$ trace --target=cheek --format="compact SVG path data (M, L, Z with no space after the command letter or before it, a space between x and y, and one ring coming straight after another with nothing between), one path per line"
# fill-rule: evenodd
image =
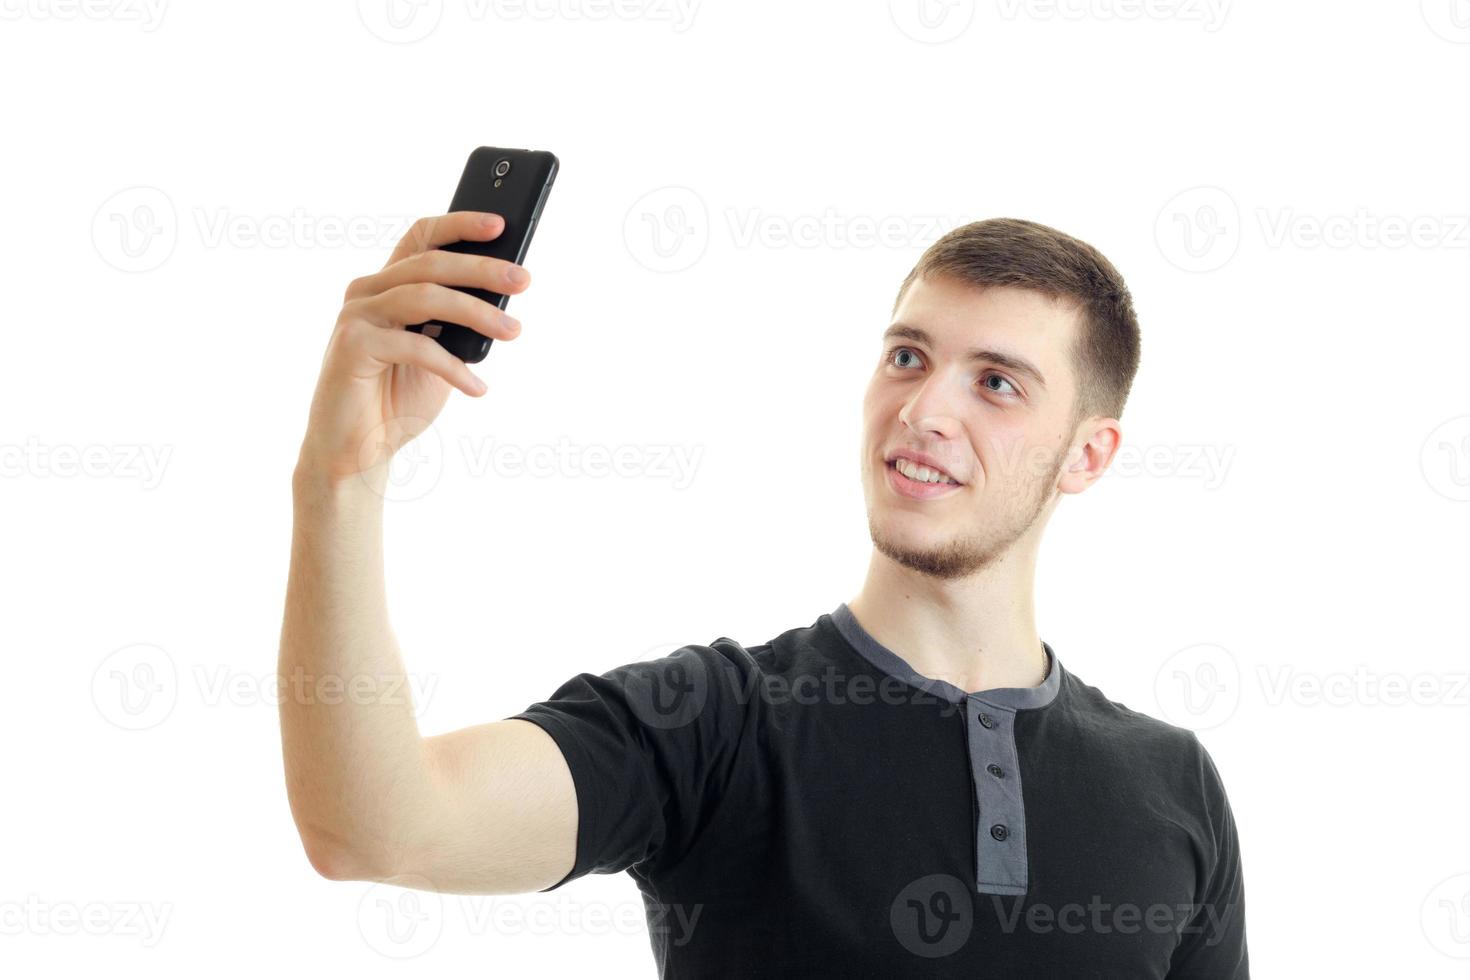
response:
M871 436L875 431L881 435L884 426L896 422L901 406L891 393L871 385L865 393L861 407L863 423Z
M997 482L1009 482L1029 477L1034 467L1035 446L1028 440L1026 431L1016 426L993 425L987 426L977 441L979 454L988 478Z

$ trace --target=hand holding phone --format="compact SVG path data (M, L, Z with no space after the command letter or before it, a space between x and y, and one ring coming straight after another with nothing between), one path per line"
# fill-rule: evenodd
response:
M445 250L501 259L521 265L560 164L551 152L481 146L471 153L450 206L449 211L478 211L499 214L506 224L500 235L489 241L461 241L439 246ZM461 324L437 319L411 325L405 329L429 336L466 363L477 363L487 355L492 340L483 334ZM504 311L508 301L507 295L475 287L453 286Z
M346 287L341 310L326 347L298 462L298 475L316 485L339 485L342 479L362 474L372 484L386 477L387 465L399 449L436 418L454 388L473 398L483 396L488 389L467 363L439 344L404 329L407 325L431 322L470 324L484 336L513 341L520 333L519 323L503 311L454 287L471 282L514 294L526 287L508 278L516 267L506 261L446 251L442 247L460 241L491 241L503 233L504 219L469 210L421 218L409 229L379 271L353 279Z

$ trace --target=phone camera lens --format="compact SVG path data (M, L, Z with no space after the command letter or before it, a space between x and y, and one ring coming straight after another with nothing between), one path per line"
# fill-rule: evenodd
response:
M495 176L503 176L510 170L510 162L506 159L500 159L495 166L494 170Z

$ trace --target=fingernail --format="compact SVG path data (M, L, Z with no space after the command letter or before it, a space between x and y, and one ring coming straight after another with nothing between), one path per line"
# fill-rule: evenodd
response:
M514 284L520 285L526 283L529 278L528 273L521 267L515 266L507 271L507 279Z

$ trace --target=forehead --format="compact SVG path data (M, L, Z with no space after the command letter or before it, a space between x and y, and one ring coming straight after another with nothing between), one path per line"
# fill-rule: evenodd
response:
M946 276L917 278L910 286L894 313L893 322L919 328L929 335L937 352L943 356L962 357L970 349L985 348L1027 359L1045 375L1049 388L1056 389L1060 380L1072 378L1071 351L1080 316L1076 304L1063 298L1052 298L1034 290L1005 286L975 287Z

